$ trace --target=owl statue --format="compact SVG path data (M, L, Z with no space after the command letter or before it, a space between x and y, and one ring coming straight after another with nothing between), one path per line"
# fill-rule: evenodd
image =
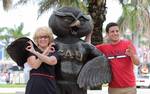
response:
M99 51L97 50L95 46L84 41L82 38L83 37L87 35L92 31L92 27L90 23L90 20L88 16L83 14L79 9L71 7L63 7L54 11L53 12L49 19L49 27L51 27L54 34L56 35L55 42L58 50L57 50L61 58L56 66L56 78L60 94L87 94L87 88L92 87L106 83L110 82L111 78L111 73L109 65L107 60L103 54Z

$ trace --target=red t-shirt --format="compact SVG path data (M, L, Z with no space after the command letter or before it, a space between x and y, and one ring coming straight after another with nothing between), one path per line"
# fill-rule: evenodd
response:
M97 45L96 47L102 52L103 52L108 59L111 67L112 73L112 80L109 84L110 87L114 88L118 88L131 87L135 86L135 78L133 69L134 67L133 62L132 62L130 57L126 55L125 56L125 52L129 45L133 48L134 52L136 52L135 48L131 42L127 40L121 40L120 42L114 45L112 44L105 44Z

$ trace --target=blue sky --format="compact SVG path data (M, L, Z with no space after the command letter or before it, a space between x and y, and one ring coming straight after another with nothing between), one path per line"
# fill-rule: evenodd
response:
M2 2L0 2L0 14L1 12L0 19L0 27L4 27L4 26L8 27L12 27L20 25L21 22L25 23L24 24L24 28L23 32L31 32L31 36L29 37L32 37L34 32L35 31L37 27L42 26L47 26L48 24L48 22L51 11L48 12L43 14L38 20L37 17L38 13L37 15L38 6L37 5L30 3L32 4L28 4L25 6L19 6L19 7L15 9L11 9L11 10L7 12L3 10L2 6ZM122 9L121 11L121 6L119 5L118 0L107 0L107 10L106 21L104 23L104 28L107 23L113 21L115 22L119 19L117 18L121 15Z

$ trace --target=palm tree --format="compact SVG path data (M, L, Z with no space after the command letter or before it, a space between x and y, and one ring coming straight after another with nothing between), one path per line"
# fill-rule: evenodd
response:
M4 10L8 11L12 6L12 0L2 0Z
M99 44L103 42L103 38L102 34L103 28L103 24L106 19L106 0L89 0L88 5L88 12L91 16L93 19L94 23L94 27L93 32L94 30L91 40L92 40L92 44L97 45L95 44Z
M7 46L13 41L18 38L25 36L29 36L31 34L29 33L23 34L23 32L22 31L24 26L22 22L17 28L16 26L13 28L4 27L0 28L0 37L1 43L3 43L5 45L4 48L5 50ZM8 58L8 56L5 51L6 58Z
M85 13L90 14L93 19L94 23L94 28L93 32L94 30L92 37L92 44L94 44L95 45L103 42L102 32L103 22L105 21L106 7L106 0L42 0L40 1L35 1L37 2L38 2L39 8L38 13L38 17L46 11L53 7L70 6L77 7L84 11ZM8 9L12 7L12 0L3 0L4 11L5 10L10 10ZM19 0L15 5L14 3L15 7L17 5L23 5L30 1L34 1L35 0Z
M119 20L119 24L121 28L121 31L125 32L128 28L129 29L133 32L131 32L132 36L132 39L136 46L139 46L139 38L142 38L142 36L148 38L148 39L150 38L146 35L149 35L150 31L149 33L150 29L150 17L149 10L150 0L131 0L131 2L123 2L123 0L120 0L120 3L122 3L123 11L123 13Z

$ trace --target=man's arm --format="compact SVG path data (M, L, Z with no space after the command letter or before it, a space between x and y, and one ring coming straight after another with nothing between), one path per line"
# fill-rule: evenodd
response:
M132 47L131 44L128 48L128 50L127 48L125 54L129 56L130 56L130 57L132 61L135 65L139 65L140 64L139 59L135 52L134 52Z

